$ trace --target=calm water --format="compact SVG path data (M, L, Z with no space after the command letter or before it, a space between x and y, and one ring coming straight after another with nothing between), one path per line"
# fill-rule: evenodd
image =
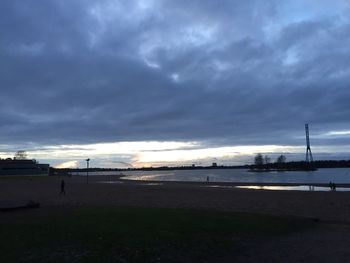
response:
M235 188L247 189L262 190L285 190L304 191L331 191L329 187L322 187L303 185L299 185L301 186L235 186ZM341 187L337 187L335 191L339 192L339 191L343 192L344 191L350 191L350 188Z
M350 168L332 168L330 169L320 169L316 171L304 172L306 171L282 172L249 172L244 169L220 169L186 170L164 171L138 171L122 172L126 175L125 179L136 180L161 181L194 181L201 182L206 181L208 175L210 182L215 182L260 183L294 183L307 184L328 183L332 181L336 183L350 183Z

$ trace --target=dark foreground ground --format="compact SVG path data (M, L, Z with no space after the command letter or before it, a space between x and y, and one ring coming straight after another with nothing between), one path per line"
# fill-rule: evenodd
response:
M231 188L211 187L207 184L177 183L150 184L143 182L120 181L115 178L107 178L113 183L102 183L92 179L88 185L83 178L66 178L66 195L59 195L60 178L37 178L29 179L17 178L15 179L0 179L0 204L20 203L30 200L41 202L41 208L37 209L0 213L0 245L1 249L0 262L348 262L350 255L350 192L311 192L246 190Z

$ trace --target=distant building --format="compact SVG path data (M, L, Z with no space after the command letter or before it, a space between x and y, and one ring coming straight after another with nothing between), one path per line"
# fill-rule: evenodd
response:
M217 163L215 162L213 162L212 165L212 167L217 167Z
M8 158L9 159L0 159L0 175L47 175L49 172L49 164L40 164L35 160L20 160Z

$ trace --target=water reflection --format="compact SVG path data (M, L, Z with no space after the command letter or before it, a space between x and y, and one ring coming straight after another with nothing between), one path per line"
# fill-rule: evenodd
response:
M141 183L143 184L138 184L141 185L153 186L158 185L163 185L163 183Z
M125 182L119 181L99 181L96 183L109 184L122 184Z
M121 179L131 180L148 181L158 181L156 180L165 181L171 181L171 176L175 175L173 174L175 173L168 173L166 174L162 173L158 173L160 174L156 174L138 175L130 175L121 177ZM170 180L169 178L170 176Z
M265 186L251 185L249 186L235 186L235 188L246 189L265 190L285 190L304 191L333 191L328 187L323 187L310 185L290 186ZM350 188L343 187L339 187L338 186L337 191L350 191Z
M208 177L209 177L211 183L216 182L248 183L253 185L259 183L270 184L297 184L304 185L327 184L331 181L337 184L350 184L350 168L332 168L328 169L321 169L311 172L300 171L270 172L253 173L249 172L245 169L219 169L215 170L211 169L189 170L150 171L125 171L122 173L126 176L121 179L151 181L181 181L202 182L206 182Z

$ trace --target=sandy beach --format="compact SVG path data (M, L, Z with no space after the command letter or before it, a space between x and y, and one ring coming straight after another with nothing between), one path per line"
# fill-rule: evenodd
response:
M121 206L163 207L212 209L245 212L298 216L314 218L318 220L350 223L350 192L286 191L256 190L234 188L234 183L208 183L170 182L151 182L122 180L117 176L105 178L91 179L88 185L84 177L65 178L66 186L66 195L59 195L60 187L60 178L43 179L0 180L0 199L2 203L15 203L33 200L41 203L43 209L58 207L64 208L68 207L113 205Z
M252 253L258 255L263 258L268 256L269 262L279 262L283 254L284 262L340 262L346 262L349 256L348 247L350 243L350 192L327 192L250 190L224 186L233 186L234 184L165 182L148 182L121 180L116 176L107 181L91 180L88 185L84 177L65 178L66 186L66 195L59 195L61 178L12 180L0 180L0 197L1 203L18 203L30 200L40 202L42 208L29 211L21 211L10 213L0 213L0 218L21 217L51 213L63 212L80 207L98 207L102 206L188 208L218 210L310 218L316 222L318 226L309 231L292 235L282 240L276 239L267 240L264 244L252 244ZM253 258L249 261L246 257L242 257L242 262L254 262ZM288 258L289 253L293 253L293 258Z

